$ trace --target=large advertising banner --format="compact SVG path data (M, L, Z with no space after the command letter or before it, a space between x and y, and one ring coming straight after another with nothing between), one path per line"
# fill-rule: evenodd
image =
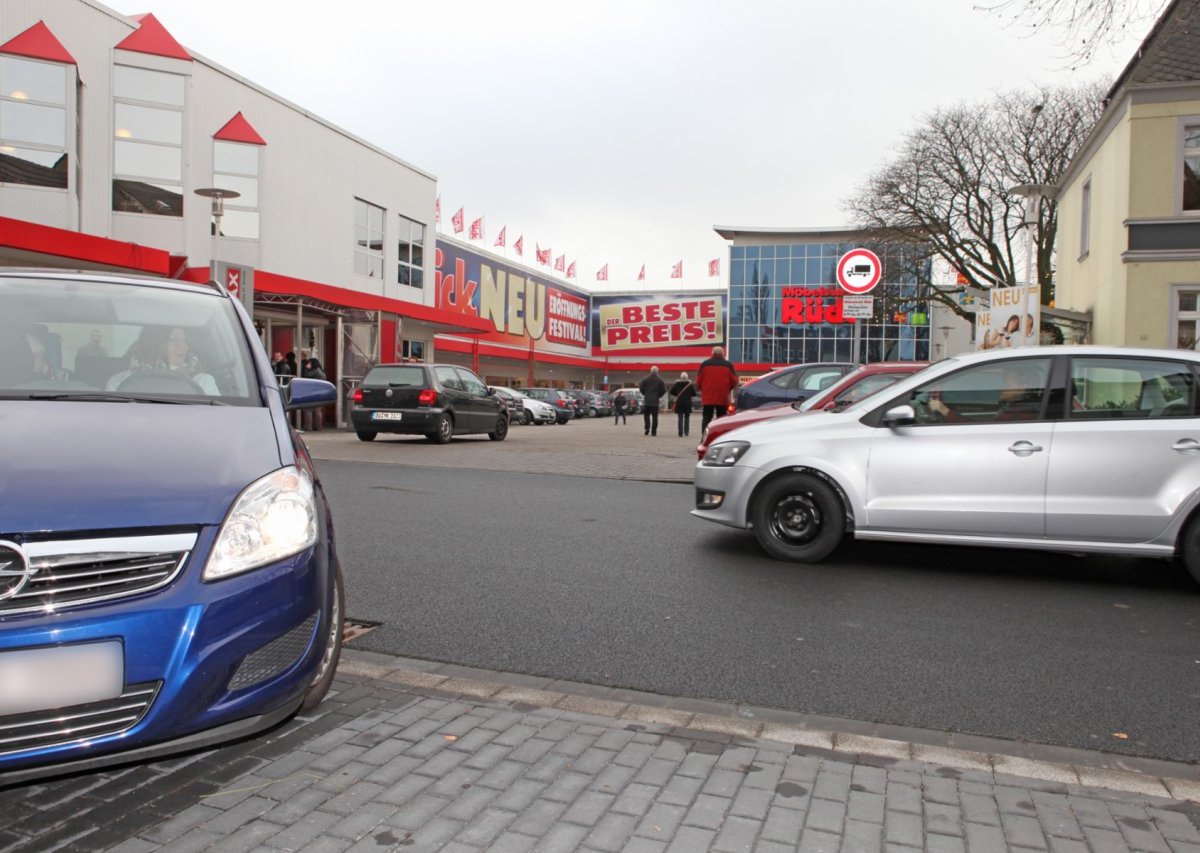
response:
M592 337L594 351L612 354L656 349L660 350L687 347L702 347L723 344L725 340L725 293L677 293L592 295Z
M491 323L496 332L479 336L481 340L527 348L532 340L535 350L585 356L589 348L588 321L590 307L588 294L538 275L529 270L439 239L435 255L435 304L437 308L483 319Z
M985 350L1034 346L1040 344L1040 288L1037 284L1007 287L994 287L989 290L990 308L976 311L976 350Z

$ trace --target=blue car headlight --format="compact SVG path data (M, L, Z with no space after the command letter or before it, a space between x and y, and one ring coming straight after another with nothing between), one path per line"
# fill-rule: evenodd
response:
M234 503L222 526L202 575L204 581L217 580L234 575L292 556L315 544L317 540L317 510L314 486L309 474L293 466L288 466L264 476L245 489Z
M730 467L736 464L751 446L749 442L741 441L732 441L715 444L708 449L702 461L705 466L716 467Z

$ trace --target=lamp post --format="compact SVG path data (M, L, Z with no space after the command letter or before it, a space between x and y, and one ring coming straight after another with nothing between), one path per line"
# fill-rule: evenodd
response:
M1037 273L1034 254L1035 242L1034 227L1040 222L1041 206L1042 200L1052 196L1058 187L1051 184L1027 183L1008 188L1009 193L1023 198L1023 208L1022 223L1025 229L1026 254L1025 269L1025 282L1027 286L1040 284L1040 279ZM1034 314L1030 307L1037 307L1038 325L1033 330L1034 344L1039 343L1040 321L1040 303L1035 306L1026 305L1026 314ZM1024 337L1025 325L1022 321L1021 332Z
M210 277L215 281L217 280L220 230L220 225L223 214L223 203L225 199L234 199L240 197L240 193L233 190L212 187L195 189L194 194L211 199L211 215L213 219L213 227L210 269Z

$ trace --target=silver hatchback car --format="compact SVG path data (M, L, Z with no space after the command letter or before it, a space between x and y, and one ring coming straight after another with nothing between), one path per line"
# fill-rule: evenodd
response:
M1200 582L1200 419L1197 415L1200 352L1087 346L1029 348L948 358L839 413L775 418L732 431L711 447L695 470L695 517L753 531L763 548L776 558L813 563L832 553L848 532L858 539L991 546L1181 559Z

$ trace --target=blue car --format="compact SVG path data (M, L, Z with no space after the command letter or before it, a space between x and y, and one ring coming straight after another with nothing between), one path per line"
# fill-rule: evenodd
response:
M245 309L220 286L94 274L0 269L0 785L201 747L262 730L320 702L332 682L341 648L344 596L329 509L305 445L288 423L288 409L330 405L337 395L331 382L298 378L281 390Z
M855 369L855 365L848 363L822 362L791 365L780 368L742 385L735 392L735 398L732 410L740 411L772 404L790 403L805 400L837 382L846 374Z

